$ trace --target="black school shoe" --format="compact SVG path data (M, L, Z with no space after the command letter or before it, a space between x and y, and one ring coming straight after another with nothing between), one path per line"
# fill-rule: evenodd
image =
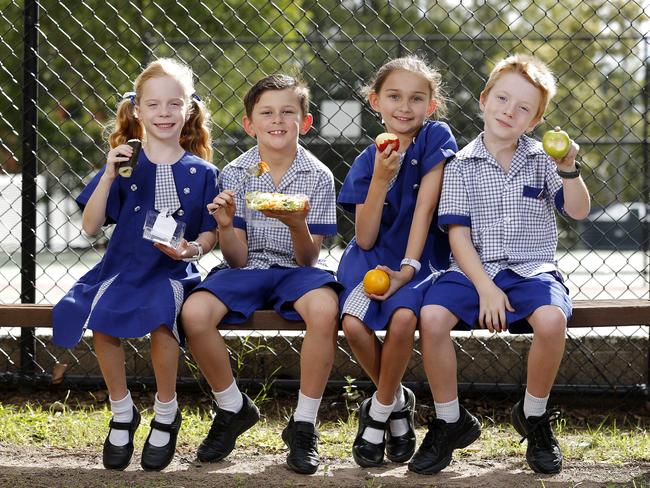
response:
M416 401L414 393L406 387L402 387L404 391L405 400L405 405L400 411L391 413L389 417L388 421L404 418L407 418L408 427L408 431L404 434L400 436L392 436L389 424L386 432L386 456L391 462L402 463L408 461L414 454L416 443L416 438L414 426L414 421L415 405Z
M109 424L109 433L106 437L103 447L103 464L106 469L123 470L129 465L134 450L134 446L133 442L134 434L140 423L141 417L137 409L133 405L133 417L131 422L117 422L112 419ZM111 429L122 430L127 430L129 433L129 440L127 444L122 446L116 446L110 443L109 438Z
M300 421L295 421L292 415L288 424L282 432L282 438L289 449L287 457L287 465L294 471L301 474L312 474L316 472L320 463L320 458L318 452L318 445L319 435L315 425L308 422Z
M366 427L370 427L386 432L387 422L378 422L371 418L369 414L371 399L370 397L361 403L359 410L358 431L354 441L352 451L355 462L362 467L373 467L382 466L384 459L385 441L376 444L366 441L362 436Z
M230 454L234 448L237 437L250 428L259 421L260 417L259 411L251 399L243 392L243 405L239 412L235 413L221 409L217 407L211 427L206 437L202 442L197 451L197 457L200 462L211 462L220 461Z
M433 474L439 472L450 464L454 449L466 447L479 438L481 430L479 421L463 407L460 405L460 419L454 423L447 423L436 418L430 419L428 423L428 431L420 447L408 465L408 470L421 474Z
M143 448L141 458L141 465L144 470L149 471L160 471L169 465L172 460L175 453L177 438L181 426L182 418L180 410L177 410L174 420L171 424L166 424L156 421L154 416L150 424L151 427ZM164 446L155 446L149 443L149 441L153 429L169 433L170 437L168 443Z
M563 456L561 452L559 444L553 433L550 423L559 418L559 412L553 411L550 415L547 411L541 416L533 416L526 418L523 409L523 400L520 400L514 407L511 413L511 417L512 423L516 430L522 437L521 442L528 438L526 458L529 465L534 472L546 474L555 474L560 472L562 468Z

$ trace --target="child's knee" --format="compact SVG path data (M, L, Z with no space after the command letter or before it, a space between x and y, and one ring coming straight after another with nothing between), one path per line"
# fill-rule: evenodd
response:
M190 339L194 336L202 333L209 329L217 326L214 319L214 314L212 308L207 301L197 294L190 296L183 306L181 313L181 323L186 336Z
M420 315L420 333L422 338L428 338L436 340L444 339L449 336L454 324L455 319L451 313L444 307L436 305L429 305L422 308Z
M304 313L303 319L307 322L318 324L322 324L323 327L334 327L338 330L338 316L339 312L338 299L335 293L330 293L325 291L317 296L310 297L311 299L305 302L304 307L299 311Z
M350 343L354 343L362 341L368 334L368 330L366 326L358 319L349 315L345 315L342 322L342 328L347 341Z
M551 340L559 340L564 341L566 335L567 321L566 317L560 308L553 306L539 308L535 313L533 326L534 335L542 339Z
M412 310L404 308L400 308L393 313L390 323L390 329L393 336L396 332L401 335L403 334L408 335L413 335L417 324L417 318Z

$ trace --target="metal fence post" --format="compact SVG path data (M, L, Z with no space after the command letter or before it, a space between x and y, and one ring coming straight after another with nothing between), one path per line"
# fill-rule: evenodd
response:
M38 1L26 1L24 8L23 94L22 155L22 178L21 277L21 303L35 303L35 293L36 265L35 261L36 247L36 182L37 130L38 116L37 112L38 40ZM21 333L20 344L21 352L20 367L23 374L33 374L35 370L34 352L35 352L34 329L22 328Z
M643 85L643 158L643 171L645 175L643 189L643 201L647 206L650 201L650 149L648 146L648 139L650 139L650 119L648 113L650 109L650 54L648 51L650 48L650 38L643 36L643 51L645 67L645 82ZM650 215L645 214L645 220L641 220L643 242L645 242L644 264L647 275L648 287L648 297L650 300ZM648 329L648 369L646 379L646 384L650 388L650 327L650 323L647 323ZM645 392L650 392L647 388Z

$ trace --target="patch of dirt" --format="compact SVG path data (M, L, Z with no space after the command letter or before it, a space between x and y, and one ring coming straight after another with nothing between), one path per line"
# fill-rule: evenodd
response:
M125 472L107 471L102 467L101 450L89 448L67 449L54 446L42 447L0 445L0 488L59 488L78 487L119 488L298 487L360 487L365 488L410 487L551 488L613 488L617 487L650 488L650 462L616 464L565 460L563 473L551 476L534 474L527 466L523 450L519 457L488 459L481 455L480 440L470 452L462 451L454 455L454 462L441 473L431 476L418 475L408 471L405 465L390 463L381 468L365 469L358 467L351 458L324 458L318 472L311 476L300 475L288 470L285 461L286 453L269 454L239 447L224 461L213 464L202 464L195 461L196 447L179 444L173 463L162 473L146 473L139 467L140 452L137 448L131 465ZM645 399L614 406L589 398L570 402L563 408L567 424L574 427L615 422L618 426L633 425L648 425L650 421L650 403ZM0 390L0 403L18 405L37 403L49 408L60 401L73 410L101 406L107 401L105 390L89 392L63 390L35 391ZM471 411L493 422L508 422L512 399L497 400L493 398L464 401ZM339 395L331 395L324 400L319 419L323 421L348 418L355 402L345 403ZM260 406L267 417L282 418L295 407L295 393L276 397ZM178 394L181 405L208 411L211 405L207 395L184 392ZM153 405L153 392L132 392L137 406ZM432 408L421 403L417 407L420 426Z
M540 475L530 472L523 458L491 461L455 457L453 464L437 475L423 476L409 472L405 465L390 463L381 468L361 469L350 459L324 459L317 473L311 476L295 474L286 467L283 454L273 455L254 455L236 451L225 460L214 464L201 464L194 461L194 453L187 450L179 450L172 464L162 473L143 472L138 462L140 452L136 450L131 466L124 472L107 471L102 468L101 453L94 450L83 449L67 450L53 447L45 448L22 448L18 450L0 446L0 486L15 488L50 488L77 487L126 488L257 487L360 487L369 488L392 487L472 487L491 488L514 487L576 487L584 488L626 486L639 488L650 486L650 462L620 465L581 462L577 463L565 462L565 469L558 475Z

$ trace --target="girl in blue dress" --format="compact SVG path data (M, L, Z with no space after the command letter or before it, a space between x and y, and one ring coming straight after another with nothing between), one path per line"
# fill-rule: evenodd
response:
M400 151L393 151L390 145L380 154L374 144L365 149L355 160L345 180L338 199L342 207L355 215L355 236L345 250L338 269L338 278L345 288L340 299L344 333L357 359L378 389L373 396L360 405L358 432L353 447L353 458L363 468L383 464L384 454L393 462L406 462L416 449L413 422L415 398L412 392L400 384L411 355L422 294L418 284L433 272L446 269L450 258L448 240L438 229L434 213L440 193L444 161L455 154L457 146L449 127L445 123L427 120L433 113L444 114L445 100L441 92L439 73L415 56L393 59L381 67L366 91L370 106L381 115L386 130L399 137ZM390 288L382 295L365 294L362 281L366 272L375 268L385 270L390 278ZM375 336L377 330L387 330L383 343Z
M141 466L148 470L161 470L172 461L181 420L175 389L181 335L177 320L184 298L201 279L194 262L216 244L216 221L209 215L206 207L217 194L217 169L207 161L212 158L211 140L208 128L209 116L204 105L194 93L193 74L189 67L171 59L159 59L148 65L135 81L135 91L127 94L119 105L106 164L76 199L83 212L83 230L90 235L98 234L103 225L116 224L103 259L74 285L53 310L53 342L69 349L78 343L86 329L92 330L94 347L109 394L113 416L103 450L103 464L108 469L126 469L133 455L133 437L140 421L140 414L134 406L126 381L125 356L119 338L136 338L150 334L152 360L157 386L151 430L143 448ZM143 227L147 215L161 217L161 225L185 224L184 237L175 248L143 238ZM125 142L134 138L142 140L142 148L131 176L127 178L117 174L120 163L128 161L134 149Z

